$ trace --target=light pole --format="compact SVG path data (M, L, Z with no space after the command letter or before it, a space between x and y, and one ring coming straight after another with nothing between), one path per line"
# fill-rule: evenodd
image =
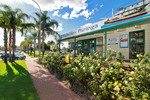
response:
M41 55L41 15L42 15L40 6L39 5L35 0L31 0L37 4L40 10L40 20L39 33L39 58Z

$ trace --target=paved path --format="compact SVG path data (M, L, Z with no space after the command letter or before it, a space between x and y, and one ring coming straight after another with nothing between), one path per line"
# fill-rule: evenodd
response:
M76 94L73 92L62 83L58 80L52 75L42 66L36 63L35 60L37 58L32 58L26 55L26 60L25 62L29 71L31 77L34 85L40 98L40 100L79 100Z

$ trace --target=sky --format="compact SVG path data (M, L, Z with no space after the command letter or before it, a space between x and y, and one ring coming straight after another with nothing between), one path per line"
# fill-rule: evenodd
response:
M115 15L115 12L116 14L118 8L126 7L136 3L143 0L35 0L39 5L43 12L44 11L48 11L48 15L49 15L51 19L56 19L59 24L58 28L54 30L56 31L61 35L72 31L82 27L87 26L105 19L108 18L110 18L112 15L112 7ZM6 4L12 7L12 9L19 8L23 10L23 12L31 16L35 16L35 12L39 12L40 11L37 5L31 0L0 0L0 4ZM16 45L19 46L22 40L23 41L24 40L24 36L23 35L22 37L20 32L17 32L16 37ZM3 29L0 28L0 46L2 46L4 45L3 40ZM54 40L54 37L50 36L46 38L45 42L46 42L50 40ZM64 46L67 46L67 43L64 43ZM29 22L33 20L31 19L27 21Z

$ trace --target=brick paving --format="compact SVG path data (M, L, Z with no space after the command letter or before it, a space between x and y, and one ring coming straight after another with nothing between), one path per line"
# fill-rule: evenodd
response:
M26 56L26 60L25 62L27 66L29 72L34 85L36 89L39 96L40 100L79 100L79 99L75 93L68 88L61 82L57 79L51 74L49 73L47 69L46 69L41 65L39 65L36 61L35 62L36 58L32 58L27 55Z

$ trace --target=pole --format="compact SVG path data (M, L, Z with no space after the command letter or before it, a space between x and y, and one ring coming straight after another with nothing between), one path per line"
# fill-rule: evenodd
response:
M112 10L112 18L114 16L113 11L113 7Z
M41 14L41 9L38 3L34 0L31 0L37 4L40 10L40 20L39 33L39 58L41 55L41 16L42 12Z
M107 46L107 32L105 32L105 54L104 55L106 59Z

